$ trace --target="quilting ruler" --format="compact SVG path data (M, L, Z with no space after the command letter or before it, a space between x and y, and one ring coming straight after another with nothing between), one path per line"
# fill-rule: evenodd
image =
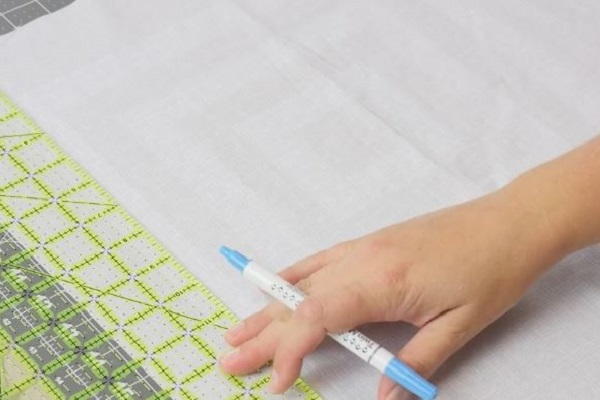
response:
M227 376L219 370L216 359L227 347L223 339L224 330L237 319L205 286L192 275L75 162L71 159L21 111L0 92L0 399L39 400L79 399L110 400L154 399L258 399L282 398L267 393L268 371L264 370L245 377ZM321 397L300 379L284 397L290 399L317 400Z

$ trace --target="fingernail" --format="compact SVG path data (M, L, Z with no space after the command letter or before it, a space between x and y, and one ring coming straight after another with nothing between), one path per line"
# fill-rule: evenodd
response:
M278 375L276 371L274 370L273 369L271 376L270 381L267 387L267 390L271 393L277 393L278 379Z
M226 332L226 336L232 338L233 338L236 336L243 330L244 326L244 322L242 321L232 327Z
M388 394L385 398L385 400L410 400L413 398L411 394L398 386L395 386Z
M222 356L219 360L221 364L228 364L234 361L237 357L239 352L239 348L236 348L229 351Z

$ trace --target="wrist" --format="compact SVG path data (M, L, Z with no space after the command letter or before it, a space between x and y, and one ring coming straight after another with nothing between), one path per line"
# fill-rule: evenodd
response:
M592 233L580 228L587 223L585 212L578 199L577 193L567 189L561 182L561 177L557 175L553 164L547 164L522 174L509 184L498 191L499 195L505 198L508 210L528 234L530 245L536 247L540 257L544 263L551 265L570 253L575 251L592 243L594 239Z

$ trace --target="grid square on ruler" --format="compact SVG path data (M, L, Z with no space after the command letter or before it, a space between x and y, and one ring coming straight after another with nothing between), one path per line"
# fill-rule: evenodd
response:
M47 147L43 141L38 139L39 140L32 140L30 144L14 151L12 155L18 157L19 161L22 162L24 167L33 172L42 168L58 160L59 156L55 151Z
M94 204L109 205L110 201L104 196L99 192L98 188L93 185L89 184L79 186L74 190L61 196L61 199L66 201L73 202L78 202L84 204Z
M216 355L223 354L231 348L227 343L224 338L224 329L216 325L212 324L204 327L196 333L195 331L192 335L200 338ZM215 322L218 324L219 321Z
M22 222L26 224L32 231L35 236L39 239L41 243L45 243L58 234L74 226L73 222L54 204L45 202L46 204L41 203L38 207L40 210L22 219Z
M26 174L19 168L18 168L7 154L3 155L0 151L0 188L18 180L19 178L23 178Z
M9 148L13 148L17 145L32 138L19 135L29 135L36 132L26 121L19 117L19 112L11 108L8 113L0 117L0 135L7 136L1 139L3 141L7 141L12 144Z
M14 184L8 189L4 191L4 195L19 197L29 197L35 199L42 200L40 201L48 200L47 195L35 182L34 179L35 175L33 174L27 175L27 179L19 179L18 183Z
M58 257L58 263L65 269L72 269L79 266L88 260L101 253L104 250L91 240L89 236L80 229L75 228L72 223L66 226L68 230L69 227L73 228L60 237L45 245L54 255Z
M96 301L100 307L105 306L110 315L111 324L110 328L117 324L124 325L131 321L137 315L147 308L151 301L139 287L133 282L129 280L123 280L121 285L103 294L97 296Z
M0 199L3 201L0 204L0 210L8 215L13 219L17 219L18 220L26 217L36 210L36 209L41 207L48 202L44 199L21 198L9 196L4 196L0 195Z
M177 294L185 292L185 288L191 284L181 273L173 269L173 265L167 262L152 269L140 276L140 279L151 292L156 295L159 301L165 301L173 296L177 297Z
M184 381L187 377L191 375L196 371L202 368L211 367L215 364L215 360L209 357L207 354L200 350L198 345L192 341L190 337L185 337L172 345L157 353L154 357L167 366L169 370L174 376L182 378L179 381Z
M150 266L158 260L161 255L159 251L143 236L139 236L134 238L130 239L113 249L112 252L123 264L130 272L137 273L144 268Z
M105 213L101 218L95 219L87 224L87 226L93 233L96 238L106 246L110 247L121 240L131 235L136 230L126 220L122 214L115 211Z
M28 348L32 356L31 356L39 365L43 365L47 364L63 353L68 347L67 343L58 335L51 330L45 330L39 334L30 338L26 342L22 343L24 347Z
M71 216L75 219L77 224L83 226L91 220L95 218L102 218L98 215L100 214L109 212L116 207L112 205L108 204L96 204L83 202L83 203L66 200L62 199L61 203L68 211Z
M173 268L173 265L168 262L159 266L140 276L139 280L149 292L155 296L157 304L163 306L168 310L176 310L178 314L174 316L182 325L189 326L214 314L219 308L216 304L205 297L197 285L182 273ZM186 318L176 318L184 314Z
M75 188L83 183L84 179L78 172L73 170L66 162L60 162L62 163L49 164L47 169L37 174L37 178L42 182L45 188L49 191L48 195L55 197L59 197L70 190Z
M199 288L193 288L187 291L183 291L181 295L175 296L165 304L171 309L178 310L190 318L187 320L198 319L204 319L209 317L220 309L216 304L203 296Z
M120 282L128 278L128 277L107 255L101 255L73 272L73 275L85 281L86 284L102 291L106 290Z
M248 391L232 382L228 381L226 376L221 372L219 368L213 368L198 379L192 380L186 384L186 388L189 392L193 393L202 399L210 399L214 393L221 393L224 399L252 399L251 395L253 391ZM256 397L262 399L264 397Z
M165 315L157 309L155 309L141 318L127 326L128 331L136 336L140 341L141 346L147 351L153 353L157 351L161 345L163 345L169 340L171 340L182 334Z
M31 134L27 133L23 134L15 134L17 135L3 133L2 130L11 130L5 126L9 124L3 124L0 117L0 155L5 157L9 157L12 153L14 151L26 145L33 138L40 136L40 133Z

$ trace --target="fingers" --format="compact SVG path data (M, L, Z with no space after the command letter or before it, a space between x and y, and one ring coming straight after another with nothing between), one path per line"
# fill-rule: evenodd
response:
M317 294L307 297L293 314L291 319L287 321L285 330L277 347L274 358L272 379L268 389L275 393L281 393L291 386L298 377L300 373L303 357L314 351L327 335L328 331L339 331L344 330L364 322L366 313L363 300L358 296L359 291L346 289L322 296ZM351 314L347 310L352 310Z
M219 360L221 368L227 373L237 375L247 374L255 371L271 360L281 336L280 333L282 326L277 324L271 324L266 328L256 337L246 342L242 345L226 354Z
M279 274L282 278L293 284L294 284L322 268L323 266L339 259L344 255L349 248L352 242L342 242L328 249L316 253L304 259L281 271Z
M278 302L274 302L239 323L227 331L225 338L230 345L237 346L259 334L262 330L272 322L274 318L288 312L286 307L282 304ZM304 279L325 265L332 258L333 250L324 250L302 260L281 272L280 276L291 283L295 284L301 282L300 287L304 290L308 290L309 279Z
M289 312L287 308L282 304L278 302L275 302L268 305L259 311L247 318L228 330L225 335L226 341L232 346L236 347L257 335L271 323L276 316Z
M219 361L225 372L238 375L253 372L270 360L274 360L273 374L268 388L275 393L281 393L293 384L299 375L303 358L315 349L324 338L329 328L336 330L353 324L357 317L365 315L362 299L358 296L359 290L351 290L347 287L341 288L330 294L332 279L315 279L314 286L311 275L330 263L340 259L348 248L349 244L344 243L318 253L303 260L283 271L280 275L290 282L296 284L310 295L293 314L282 303L273 303L241 322L226 333L226 339L229 344L238 348L226 355ZM312 293L325 293L321 297ZM348 308L354 312L348 313Z
M479 330L479 324L474 323L476 314L465 306L450 311L433 320L421 328L399 353L398 357L424 377L430 377L441 364L476 334ZM384 377L380 383L378 394L378 400L393 400L408 399L407 394L399 388L390 380Z
M258 336L243 343L240 347L235 349L221 358L220 363L224 371L231 374L246 374L255 371L270 360L274 359L273 375L268 389L275 393L281 393L291 386L299 375L303 358L317 347L326 336L326 331L323 327L323 312L321 304L317 300L309 299L300 305L290 320L285 322L277 321L268 324Z
M274 393L282 393L294 383L298 377L300 373L303 358L316 349L326 336L326 332L322 325L323 312L321 304L317 301L313 299L308 299L302 303L296 311L286 327L285 336L281 340L278 346L274 357L273 370L269 390Z
M275 393L281 393L291 386L299 376L303 358L314 350L324 339L330 327L336 328L353 324L355 320L349 317L361 314L360 299L354 296L353 291L345 290L323 297L309 296L292 315L289 320L282 320L279 315L274 318L274 314L280 312L278 303L269 306L247 319L241 326L240 331L228 337L228 341L234 346L242 343L234 352L226 355L221 359L222 368L228 373L241 374L252 372L272 359L274 371L269 389ZM352 313L342 311L352 309Z
M233 346L237 346L259 334L267 325L271 323L276 316L286 312L286 306L276 302L269 305L262 310L242 321L227 331L225 337L228 343ZM296 284L318 270L339 255L342 244L327 250L324 250L306 258L280 272L280 276L292 284ZM309 280L305 280L306 285Z

